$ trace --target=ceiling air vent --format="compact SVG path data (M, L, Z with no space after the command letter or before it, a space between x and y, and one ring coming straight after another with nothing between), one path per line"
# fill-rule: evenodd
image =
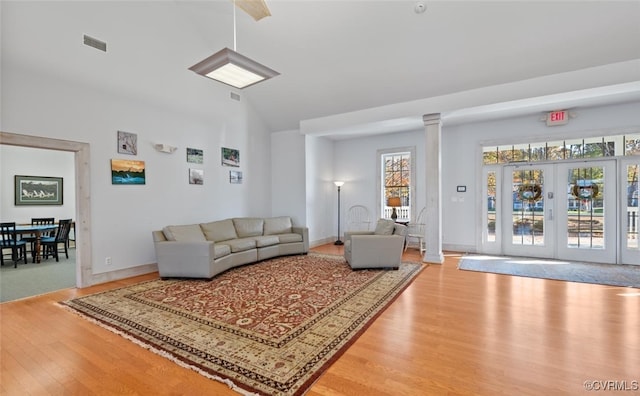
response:
M91 47L95 48L104 52L106 52L106 48L107 46L106 42L101 41L92 37L85 35L84 36L84 44Z
M236 93L232 92L230 94L231 99L238 101L240 101L240 95Z

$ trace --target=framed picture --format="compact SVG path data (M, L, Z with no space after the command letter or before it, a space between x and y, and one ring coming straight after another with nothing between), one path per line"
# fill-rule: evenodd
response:
M222 160L222 165L228 166L239 167L240 165L239 150L222 147L222 154L221 152Z
M118 141L118 153L124 154L137 155L137 134L121 131L117 131Z
M203 150L199 149L192 148L188 148L186 149L187 155L187 162L189 163L193 163L202 164L203 162Z
M15 175L15 206L28 205L63 205L63 177L49 177L31 176Z
M238 171L230 171L229 176L230 174L230 183L233 184L242 184L243 179L243 175L242 172Z
M202 185L204 180L204 170L200 169L189 169L189 184L191 184Z
M112 184L146 184L145 167L145 161L133 160L112 159L111 164Z

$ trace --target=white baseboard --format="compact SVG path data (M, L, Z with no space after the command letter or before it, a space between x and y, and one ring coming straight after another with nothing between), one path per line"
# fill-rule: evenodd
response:
M94 285L129 278L136 276L143 275L159 271L158 270L157 263L152 263L150 264L143 265L130 268L121 269L103 273L93 274L91 278L91 285Z
M474 245L467 245L447 244L443 244L443 250L446 251L450 251L464 253L477 253L476 248Z
M333 237L327 237L329 238L319 239L321 240L310 241L310 248L316 247L319 246L326 244L335 242L337 238Z

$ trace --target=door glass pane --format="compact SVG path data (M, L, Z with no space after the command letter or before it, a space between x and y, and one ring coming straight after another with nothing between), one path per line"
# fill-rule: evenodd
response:
M638 173L640 170L640 164L627 165L627 178L626 191L627 195L626 216L626 227L627 233L626 244L627 248L634 249L639 249L639 221L638 217L639 199Z
M496 200L497 196L496 193L497 189L496 182L496 171L488 171L487 176L487 242L496 242Z
M544 185L543 172L541 169L528 169L524 170L515 170L512 174L512 209L513 245L529 245L540 246L544 245L544 210L543 189Z
M567 239L569 248L598 249L604 249L604 222L605 218L604 207L604 192L605 184L603 167L585 167L581 168L572 168L568 169L567 190L568 194L567 205Z

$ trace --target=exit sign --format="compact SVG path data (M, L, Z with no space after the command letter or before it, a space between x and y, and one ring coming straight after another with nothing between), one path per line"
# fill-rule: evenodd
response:
M558 111L552 111L547 114L546 122L547 126L564 125L568 123L569 119L569 112L566 110L562 110Z

